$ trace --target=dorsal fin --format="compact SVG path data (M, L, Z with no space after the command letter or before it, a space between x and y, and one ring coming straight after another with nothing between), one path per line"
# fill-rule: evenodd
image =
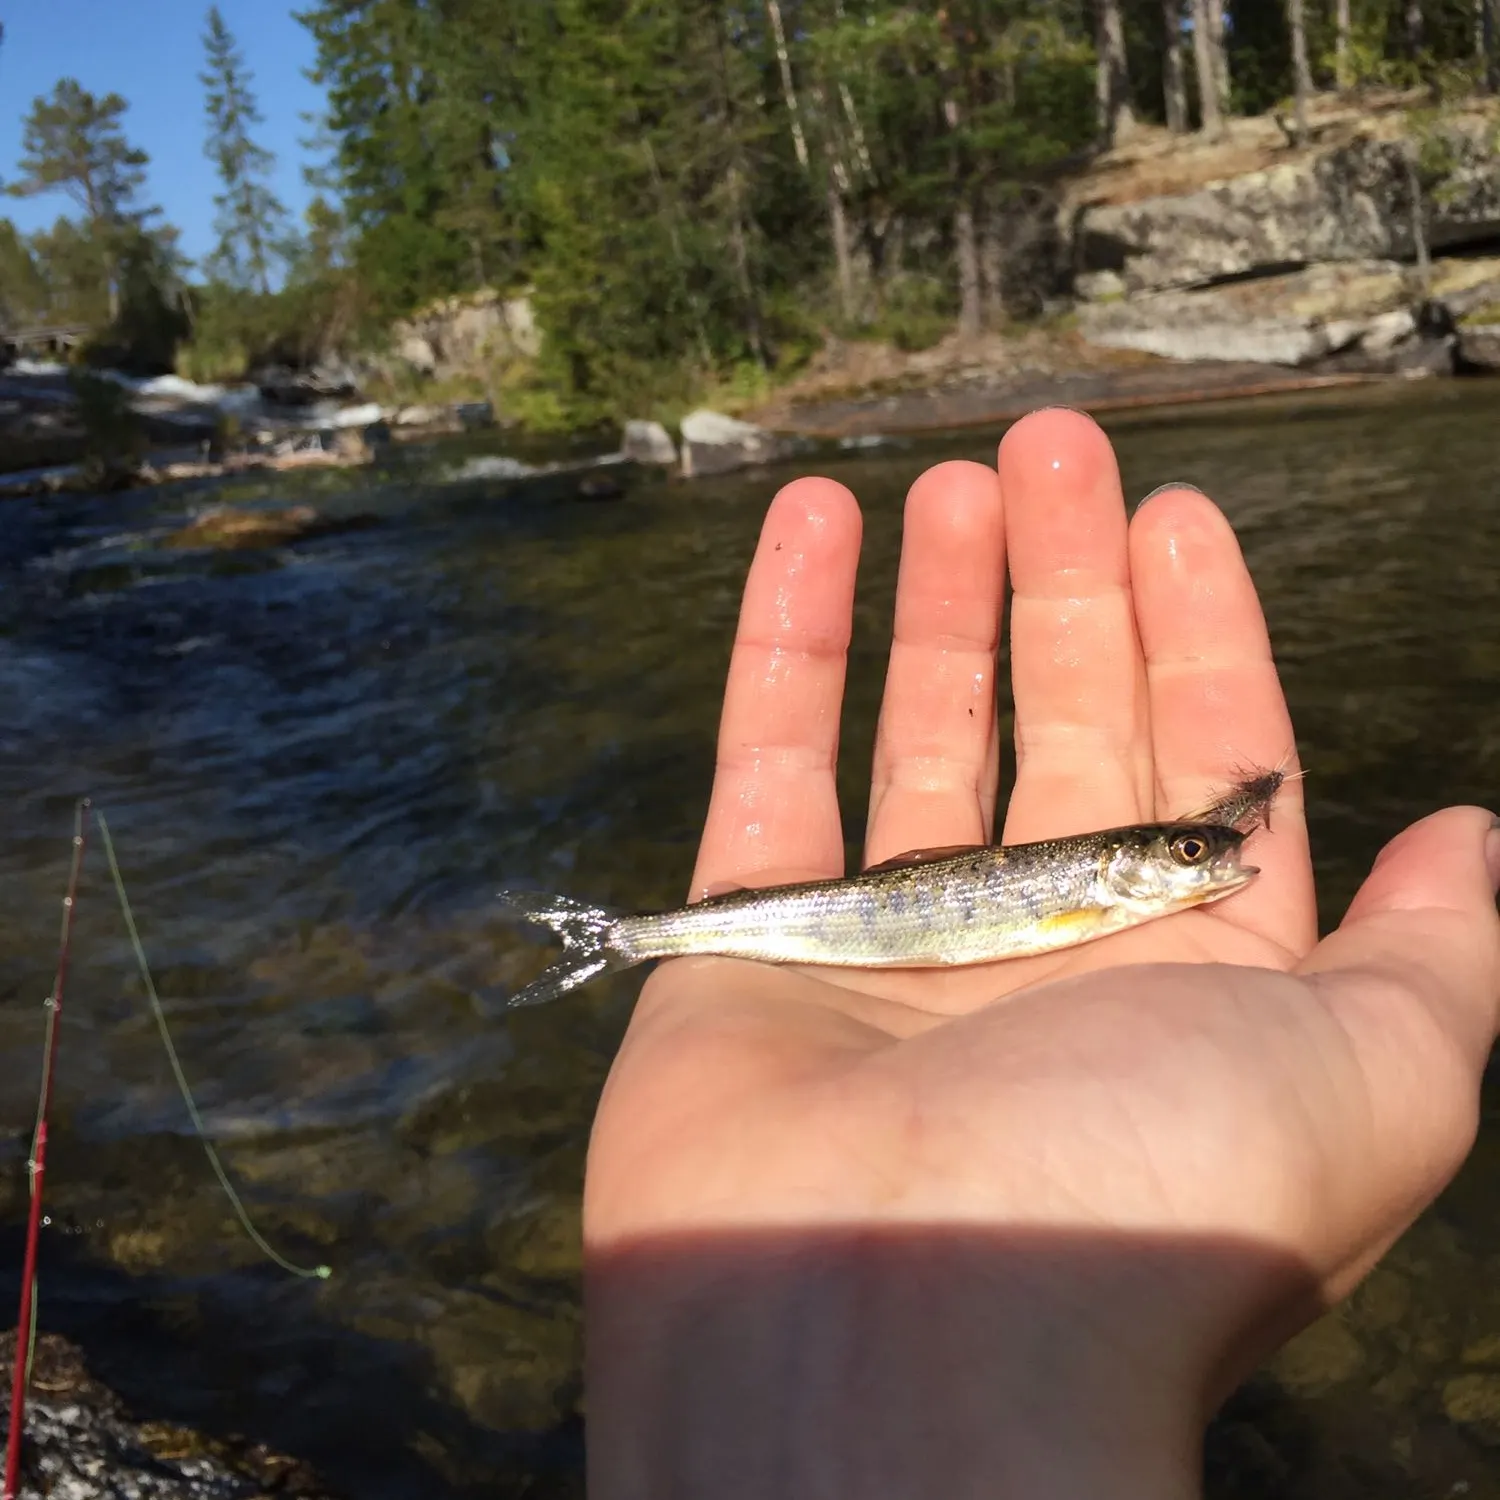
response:
M999 855L999 846L980 844L960 844L909 851L868 867L862 873L866 874L924 865L955 858L967 853L984 851Z
M728 881L717 881L711 883L695 896L695 900L707 900L748 890L744 885Z

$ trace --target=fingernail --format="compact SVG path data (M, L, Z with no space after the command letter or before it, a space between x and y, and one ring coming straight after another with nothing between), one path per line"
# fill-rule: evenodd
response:
M1183 481L1173 481L1159 486L1147 494L1140 503L1144 505L1159 495L1171 491L1186 491L1208 498L1205 492L1197 486L1191 483Z
M1486 836L1485 858L1492 886L1500 892L1500 818L1494 818L1490 829Z
M1032 416L1055 411L1062 411L1081 416L1088 416L1087 412L1080 408L1063 403L1054 403L1033 409Z

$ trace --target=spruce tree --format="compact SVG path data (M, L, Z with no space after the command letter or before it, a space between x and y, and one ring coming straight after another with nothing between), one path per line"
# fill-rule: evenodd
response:
M284 257L285 209L267 183L275 157L251 138L250 130L264 121L251 88L251 76L216 4L208 10L204 44L207 70L199 77L205 88L208 133L205 150L217 169L224 190L215 196L217 244L205 262L211 273L231 284L269 293L273 269Z

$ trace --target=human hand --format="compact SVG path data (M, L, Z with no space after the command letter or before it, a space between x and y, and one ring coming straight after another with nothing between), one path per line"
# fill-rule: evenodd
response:
M662 964L647 983L599 1106L585 1187L592 1493L598 1496L918 1495L1193 1494L1201 1426L1217 1401L1282 1337L1352 1286L1457 1168L1475 1131L1478 1081L1497 1028L1500 838L1482 809L1448 809L1403 832L1382 855L1338 930L1318 944L1300 783L1290 781L1249 849L1261 877L1235 897L1059 953L960 970L801 971L706 957ZM1110 445L1086 417L1050 410L1017 423L1001 444L998 471L945 463L918 479L907 505L892 654L875 753L865 860L991 837L999 769L992 687L1007 554L1017 760L1004 843L1188 814L1246 766L1277 764L1294 741L1254 590L1229 527L1207 498L1182 488L1156 494L1128 524ZM844 873L833 769L861 519L852 495L829 480L806 479L776 496L751 570L726 692L717 775L693 889L765 884Z

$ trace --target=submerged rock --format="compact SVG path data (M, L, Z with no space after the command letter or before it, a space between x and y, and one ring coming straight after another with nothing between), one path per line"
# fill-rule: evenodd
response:
M446 477L451 481L459 482L474 480L511 480L529 477L540 472L536 467L506 455L483 455L470 458L460 465L447 471Z
M186 548L240 548L280 544L307 535L318 523L318 513L309 506L299 505L277 510L239 510L230 506L219 506L203 511L166 540L169 546Z
M310 506L298 505L276 509L241 509L224 504L201 511L188 524L166 537L166 545L177 548L204 548L231 550L281 545L306 538L365 528L377 523L374 517L361 515L332 517L322 515Z
M1296 1336L1272 1357L1266 1368L1282 1388L1301 1396L1319 1395L1355 1377L1365 1365L1365 1353L1360 1342L1344 1323L1336 1311L1325 1315Z
M55 1334L38 1336L27 1404L18 1500L231 1500L259 1500L270 1491L283 1496L323 1497L326 1491L307 1465L242 1439L217 1440L172 1424L135 1422L117 1396L89 1376L80 1349ZM0 1413L8 1420L14 1331L0 1339L5 1398Z
M1500 1373L1470 1373L1451 1378L1444 1386L1442 1392L1442 1406L1449 1420L1462 1427L1471 1435L1488 1446L1500 1446Z
M682 451L682 473L686 478L727 472L743 466L769 462L785 455L790 449L786 440L768 430L714 411L700 408L688 414L681 423Z
M626 458L636 463L669 466L676 465L678 458L677 447L664 425L654 420L630 420L625 423L620 448Z

